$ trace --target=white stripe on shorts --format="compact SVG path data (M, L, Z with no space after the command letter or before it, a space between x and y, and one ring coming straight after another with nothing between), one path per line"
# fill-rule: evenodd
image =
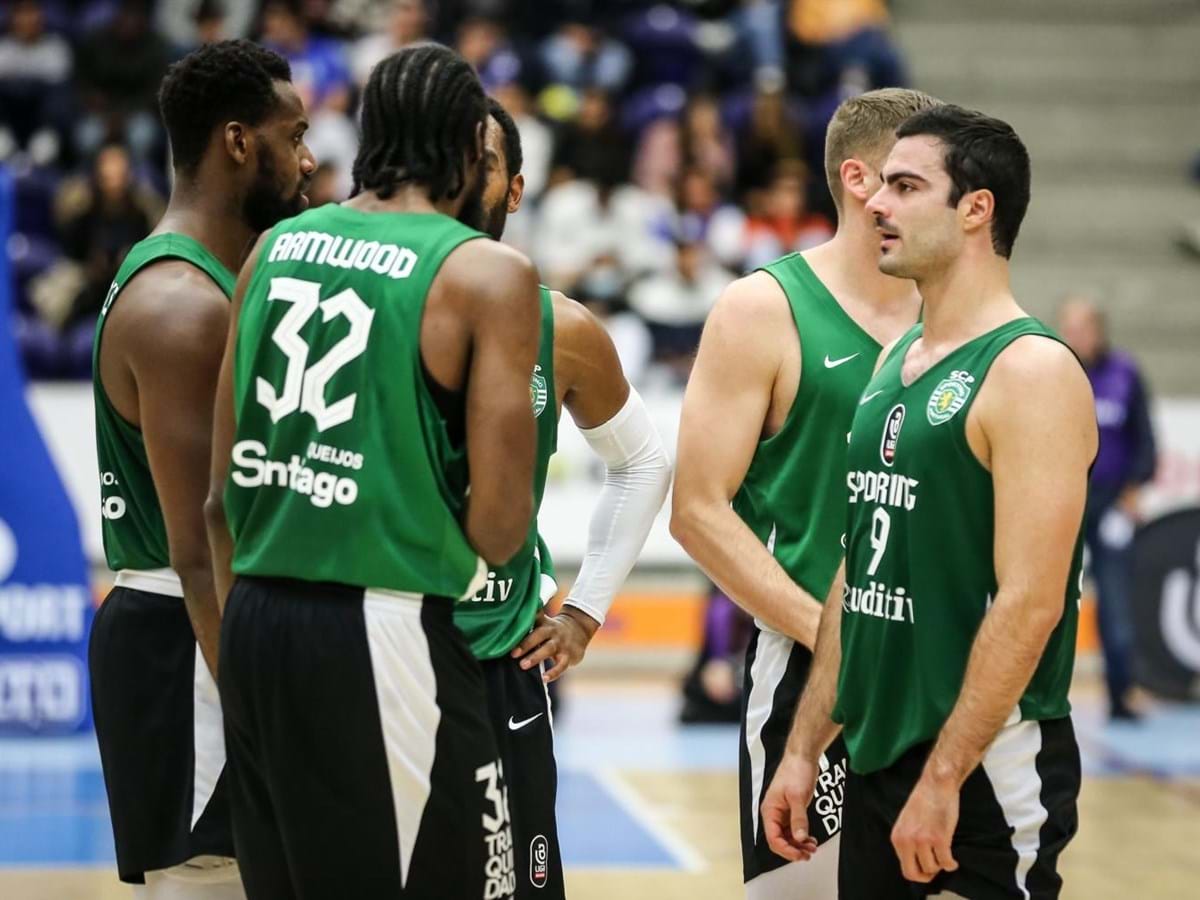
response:
M757 835L761 801L764 785L766 751L762 739L762 731L772 712L775 692L785 674L794 643L793 639L772 630L759 630L755 658L751 668L751 688L747 698L746 719L746 742L751 768L752 795L749 799L752 819L752 834Z
M1036 768L1036 758L1042 747L1041 727L1038 721L1024 721L1004 726L983 758L982 766L1001 807L1007 823L1014 831L1011 841L1018 856L1015 874L1016 885L1026 900L1030 897L1026 884L1028 874L1035 862L1040 845L1040 831L1049 816L1041 801L1042 782Z
M193 689L193 742L194 762L193 803L191 826L193 830L215 792L218 780L226 762L222 712L218 690L197 643L195 654Z
M401 885L405 884L425 805L429 798L440 712L436 699L437 684L429 647L421 622L421 596L369 590L364 595L364 617L391 787L399 842Z

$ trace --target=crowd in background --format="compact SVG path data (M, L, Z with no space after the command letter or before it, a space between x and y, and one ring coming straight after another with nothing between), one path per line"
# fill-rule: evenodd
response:
M684 376L707 310L730 279L784 253L818 244L832 233L832 208L824 183L822 152L825 124L842 98L870 88L905 83L903 65L887 34L888 12L885 0L690 0L668 4L632 0L42 0L11 0L0 14L0 161L16 179L17 223L8 248L18 278L17 335L31 377L88 377L94 320L124 252L152 228L169 190L170 159L154 101L158 84L169 63L205 41L249 36L285 55L311 115L308 143L321 164L310 194L313 205L342 200L350 193L358 95L375 63L409 43L432 38L453 46L475 66L486 88L515 115L524 145L525 202L505 238L532 256L546 283L590 304L609 324L632 380L675 384Z

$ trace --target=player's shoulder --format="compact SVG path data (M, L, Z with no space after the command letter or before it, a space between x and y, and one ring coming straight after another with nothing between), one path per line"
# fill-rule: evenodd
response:
M709 315L709 326L744 334L753 333L768 335L776 332L782 325L790 327L791 315L786 295L778 281L766 271L756 270L731 282L720 294Z
M550 291L554 321L554 341L556 365L563 364L572 359L620 367L613 341L603 323L583 304L558 291Z
M999 351L989 368L982 395L990 399L989 407L1006 419L1036 410L1036 414L1057 417L1066 415L1077 416L1090 420L1094 417L1094 399L1087 375L1075 354L1061 341L1051 334L1034 332L1018 336ZM1036 397L1036 403L1025 402Z
M228 320L229 298L211 276L193 263L179 258L166 258L151 263L139 271L122 287L120 303L116 304L114 319L123 320L142 334L154 334L155 340L140 343L166 345L167 350L197 338L203 338L216 330L224 331Z
M991 366L988 378L1015 387L1030 387L1038 384L1047 385L1049 379L1055 382L1078 382L1087 383L1086 375L1079 360L1066 344L1052 334L1036 332L1020 335L1008 343L997 355Z
M537 275L535 266L527 256L514 248L497 241L485 239L466 240L449 253L441 267L440 274L454 287L479 292L481 297L491 297L505 294L505 289L514 284L526 284L531 280L536 282Z

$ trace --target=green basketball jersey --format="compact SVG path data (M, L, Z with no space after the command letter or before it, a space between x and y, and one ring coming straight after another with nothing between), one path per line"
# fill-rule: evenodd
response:
M228 297L232 296L236 278L207 249L190 237L175 232L150 236L133 246L121 265L102 306L95 332L92 361L97 453L101 486L103 541L107 563L112 570L131 569L139 570L165 568L170 565L168 544L162 511L153 481L141 430L123 418L111 404L101 381L99 364L101 342L108 314L126 284L147 265L166 259L180 259L191 263L213 280Z
M331 203L276 225L264 243L245 294L236 337L233 386L237 427L225 499L234 546L233 569L237 574L286 577L457 598L475 593L486 569L458 523L469 484L465 448L453 444L427 384L420 352L421 320L428 292L443 261L458 245L484 235L439 214L367 213Z
M524 545L513 559L489 572L487 584L469 600L455 607L455 621L466 637L472 652L478 659L490 659L506 655L521 641L530 630L542 601L543 583L554 580L553 564L548 549L538 533L536 513L543 499L549 461L557 446L558 413L554 375L554 317L550 291L544 286L541 290L542 327L538 361L531 379L531 401L537 424L537 452L534 477L534 495L535 513Z
M870 377L881 348L842 308L798 252L770 264L764 270L776 279L786 294L798 332L801 351L801 373L798 390L781 430L759 443L742 484L733 501L733 508L772 553L792 580L822 603L827 596L841 560L845 496L846 439L859 395Z
M919 324L900 340L863 394L854 419L849 450L846 581L841 625L842 657L834 719L844 724L852 769L865 774L889 766L910 747L936 737L958 698L974 638L998 588L994 563L994 498L992 476L971 452L964 429L968 414L995 357L1016 338L1033 334L1059 339L1037 319L1026 317L1005 324L964 344L905 388L900 373L907 350L924 330ZM1064 593L1064 614L1018 707L1024 721L1066 716L1077 626L1082 543L1080 538Z

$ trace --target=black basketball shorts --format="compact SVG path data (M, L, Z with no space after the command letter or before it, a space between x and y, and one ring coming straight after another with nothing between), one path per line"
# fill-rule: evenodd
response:
M481 662L487 690L489 715L496 737L507 783L515 851L516 895L518 899L562 900L565 891L555 812L557 772L554 754L552 716L546 687L542 681L542 666L522 671L518 661L507 656Z
M122 573L96 614L89 641L89 665L95 725L113 829L119 878L128 883L144 883L144 872L174 867L198 856L234 856L227 792L222 717L216 686L199 651L176 578L148 573Z
M290 580L240 577L235 582L224 614L219 682L225 711L234 835L248 900L343 900L347 898L511 898L516 879L504 773L487 713L487 699L480 668L452 620L452 600Z
M928 885L905 881L891 841L891 831L920 775L933 744L925 743L912 748L887 769L865 775L851 772L847 785L839 874L840 900L906 900L929 897L962 898L969 900L1057 900L1063 884L1057 870L1059 855L1078 830L1077 801L1081 779L1079 754L1070 718L1020 722L1004 727L961 790L959 819L952 843L952 853L959 866L955 872L943 872Z
M808 812L809 832L818 842L817 856L812 861L790 864L771 850L766 841L760 812L761 804L783 756L794 715L812 663L812 652L791 638L771 630L756 628L746 653L744 701L739 756L739 787L743 878L748 885L787 865L789 874L772 877L761 892L764 896L833 898L835 890L837 842L842 823L843 792L848 769L845 746L839 734L820 759L821 771Z

